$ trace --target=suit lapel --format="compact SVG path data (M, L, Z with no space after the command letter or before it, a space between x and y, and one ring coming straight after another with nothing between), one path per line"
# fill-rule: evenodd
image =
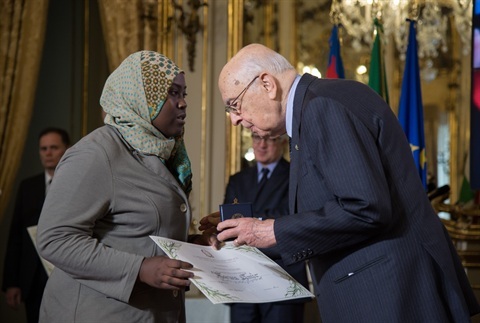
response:
M237 173L234 178L234 182L232 182L232 189L235 195L230 198L236 198L239 203L245 203L249 202L253 203L255 199L256 191L256 187L258 179L256 166L246 168L244 172ZM233 201L228 201L229 204Z
M308 86L317 78L309 74L304 74L301 78L297 86L294 96L293 111L292 132L290 158L290 173L289 196L290 213L296 213L296 201L298 182L298 176L300 164L299 158L301 149L300 142L301 118L304 102L304 100Z
M32 187L29 188L31 194L35 196L35 200L38 201L38 206L40 210L42 209L44 200L46 195L45 178L45 174L43 173L36 176L34 181L32 183Z

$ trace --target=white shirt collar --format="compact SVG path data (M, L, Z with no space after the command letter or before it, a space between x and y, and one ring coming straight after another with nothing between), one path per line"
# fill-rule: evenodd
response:
M46 187L48 187L50 183L51 179L52 181L53 176L51 176L45 169L45 183Z
M300 75L297 75L290 89L288 96L286 110L286 129L287 133L290 138L292 137L293 117L293 107L295 91L301 77Z
M265 168L269 168L268 177L269 179L273 171L277 165L279 161L278 159L276 162L271 163L267 165L262 165L261 163L257 162L257 174L259 177L260 178L262 174L262 169Z

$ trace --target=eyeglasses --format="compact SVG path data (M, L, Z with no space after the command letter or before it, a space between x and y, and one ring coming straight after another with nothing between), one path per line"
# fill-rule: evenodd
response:
M240 93L231 103L225 106L225 112L229 113L233 113L237 115L240 115L240 109L235 107L235 106L237 103L237 101L248 89L259 76L255 76L257 77L254 77Z
M252 142L256 144L260 143L260 142L264 141L268 144L272 144L276 142L281 138L279 137L274 138L266 137L261 137L256 135L252 135Z

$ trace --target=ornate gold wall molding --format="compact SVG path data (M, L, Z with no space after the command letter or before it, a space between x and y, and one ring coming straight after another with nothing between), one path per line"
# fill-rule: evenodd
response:
M228 42L227 44L228 48L227 52L228 60L243 46L243 31L244 27L243 16L244 0L229 0L228 7ZM228 180L228 177L240 170L241 158L240 154L241 148L241 126L233 127L228 116L226 118L226 165L225 184Z
M203 33L203 37L202 72L202 79L201 120L201 142L200 165L200 209L203 214L207 213L206 207L207 195L210 192L207 190L206 173L207 147L206 143L207 137L207 94L208 80L207 76L208 68L208 44L209 40L208 33L208 28L204 28ZM204 27L208 24L209 19L208 14L208 7L206 4L203 8L203 15Z

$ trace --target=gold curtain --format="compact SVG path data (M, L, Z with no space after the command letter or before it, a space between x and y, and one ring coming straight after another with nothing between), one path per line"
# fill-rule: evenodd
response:
M32 114L45 34L49 0L26 0L22 1L10 0L2 0L0 10L0 137L0 222L10 199L11 192L21 159Z
M155 0L98 0L102 27L104 36L109 67L111 73L126 57L135 52L141 50L156 50L156 44L157 26L158 20L157 16L159 3Z

